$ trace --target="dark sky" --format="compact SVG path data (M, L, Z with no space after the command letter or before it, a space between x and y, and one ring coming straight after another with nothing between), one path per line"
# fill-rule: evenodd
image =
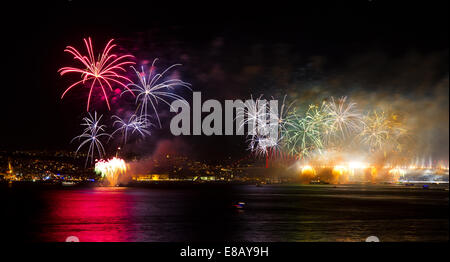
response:
M119 45L142 60L159 57L163 66L179 62L184 64L179 70L183 80L192 83L194 90L201 91L206 98L225 99L247 98L252 94L264 92L268 95L282 93L299 81L305 83L330 79L352 79L348 88L353 90L356 82L365 91L384 92L393 87L384 83L394 83L399 75L403 75L400 86L411 84L406 79L433 84L448 76L448 3L444 1L340 1L329 2L315 1L311 4L276 1L226 1L202 3L162 1L108 1L95 3L74 0L51 3L14 4L3 10L12 16L3 17L3 63L6 67L3 84L1 109L4 114L0 140L0 149L74 149L74 145L68 142L81 131L79 124L85 109L84 92L73 92L61 101L60 96L70 82L70 78L60 77L56 70L73 62L72 58L63 51L67 44L82 48L82 37L93 36L95 46L101 46L111 38L116 38ZM241 137L202 137L183 137L184 145L199 154L214 157L245 154L245 140ZM137 147L140 151L150 150L161 139L172 139L165 126L165 130L156 130L152 139ZM390 68L382 80L375 73L386 68ZM400 87L399 92L407 96L412 90ZM444 142L448 151L448 128ZM444 104L448 106L448 90ZM339 91L345 93L341 83ZM383 85L373 85L379 80ZM418 87L424 96L423 87ZM417 75L426 77L416 79ZM98 111L104 112L100 105Z

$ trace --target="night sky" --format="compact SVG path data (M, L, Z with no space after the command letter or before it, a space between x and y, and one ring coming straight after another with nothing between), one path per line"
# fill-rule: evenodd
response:
M438 105L431 114L440 115L431 125L437 125L430 132L433 156L448 158L448 3L444 1L394 1L342 1L328 2L314 1L315 4L296 4L279 1L253 1L244 5L244 1L213 1L203 4L186 1L182 4L170 1L165 3L152 1L110 1L95 4L74 0L55 3L17 4L4 11L14 15L3 20L3 63L6 68L3 80L1 109L3 114L0 142L0 149L12 150L21 149L53 149L75 150L76 146L69 141L81 132L80 122L85 113L86 93L82 88L75 89L60 101L60 96L73 78L59 76L57 69L73 64L72 57L63 51L68 44L83 49L82 38L92 36L95 46L102 47L111 38L116 39L118 45L138 58L138 62L158 57L161 68L177 62L184 65L176 70L183 80L192 84L193 91L202 91L203 99L245 99L251 95L280 96L294 93L300 97L310 95L315 89L326 90L327 94L339 96L363 92L391 97L397 95L403 99L420 100L419 107L432 103L439 97ZM203 158L218 159L229 156L238 157L246 154L245 138L220 136L183 137L175 138L168 131L169 117L163 112L164 126L162 130L154 130L151 138L131 146L127 149L150 155L163 140L169 148ZM94 106L101 113L107 113L102 103ZM190 92L181 92L190 101Z

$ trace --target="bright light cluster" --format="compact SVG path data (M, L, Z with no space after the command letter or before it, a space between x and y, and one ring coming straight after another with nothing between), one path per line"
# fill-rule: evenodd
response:
M127 170L127 166L124 160L119 158L113 157L112 159L106 160L100 160L96 162L95 167L95 172L102 175L101 176L101 177L107 180L111 186L116 186L120 178L120 175L124 174Z

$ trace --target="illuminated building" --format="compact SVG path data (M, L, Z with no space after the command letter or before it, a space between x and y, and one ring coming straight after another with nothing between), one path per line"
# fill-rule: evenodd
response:
M138 174L132 176L132 180L141 182L150 181L168 180L169 180L169 175L167 174Z

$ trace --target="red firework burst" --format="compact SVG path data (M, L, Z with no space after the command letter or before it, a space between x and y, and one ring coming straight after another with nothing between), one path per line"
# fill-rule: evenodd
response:
M61 76L67 73L80 73L82 79L74 83L65 90L61 97L61 100L66 93L74 87L80 84L86 85L90 81L90 89L87 104L87 110L88 112L92 93L94 87L100 87L107 104L109 110L110 110L110 106L105 88L106 85L113 92L112 84L117 84L127 89L130 89L122 82L126 81L131 83L133 81L120 73L127 72L123 67L126 65L136 64L134 62L127 60L135 57L131 55L124 55L120 56L109 52L117 45L111 43L115 39L111 39L106 45L103 51L99 56L98 59L95 59L91 39L89 36L88 40L83 39L89 56L82 56L78 50L71 46L67 46L64 51L73 55L75 60L77 60L81 62L85 68L68 67L64 67L58 70Z

